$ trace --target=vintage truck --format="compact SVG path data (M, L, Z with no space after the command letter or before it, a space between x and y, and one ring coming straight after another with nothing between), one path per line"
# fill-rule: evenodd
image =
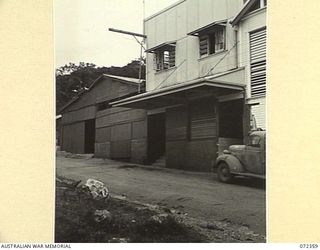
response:
M217 172L219 181L227 183L231 181L234 176L244 176L251 177L260 178L264 179L266 171L266 131L254 131L249 134L249 137L247 145L233 145L229 146L228 150L224 150L222 154L218 156L215 162L214 166Z

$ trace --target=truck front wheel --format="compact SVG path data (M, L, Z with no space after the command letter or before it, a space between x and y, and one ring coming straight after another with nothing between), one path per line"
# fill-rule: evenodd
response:
M227 163L223 162L222 162L220 163L219 163L217 171L218 176L218 180L221 182L226 183L230 183L232 179L233 176L232 175L230 172L230 169Z

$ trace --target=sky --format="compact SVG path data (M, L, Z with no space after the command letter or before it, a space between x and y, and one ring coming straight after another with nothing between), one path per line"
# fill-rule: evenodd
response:
M54 0L55 66L56 68L72 62L77 64L80 62L93 63L99 66L123 66L140 56L140 46L132 36L111 32L107 28L113 28L130 31L138 33L143 33L143 19L153 14L178 1L179 0L78 0ZM143 2L145 2L145 8L143 8Z

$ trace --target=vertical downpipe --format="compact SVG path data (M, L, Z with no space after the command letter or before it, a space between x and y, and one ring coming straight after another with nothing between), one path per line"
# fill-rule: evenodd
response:
M216 142L217 148L216 157L218 157L220 153L220 139L219 141L220 135L220 105L219 101L216 96L215 99L215 108L216 124L216 139L217 137ZM212 167L214 164L214 160L212 163Z
M235 39L234 43L237 43L235 47L235 58L236 68L239 68L239 64L238 51L239 51L238 46L239 44L236 42L239 41L238 38L238 31L236 27L235 29Z

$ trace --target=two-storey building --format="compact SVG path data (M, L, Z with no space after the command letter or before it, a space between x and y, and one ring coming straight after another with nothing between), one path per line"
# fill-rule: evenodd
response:
M266 129L266 60L266 16L267 0L246 0L243 7L231 21L232 26L237 30L237 41L239 41L239 45L238 56L239 66L245 68L246 96L246 101L251 108L251 112L255 119L258 128Z
M147 60L146 79L146 93L140 94L110 104L114 106L128 107L147 110L147 156L150 163L160 158L165 159L166 167L179 168L202 171L209 171L218 154L230 144L242 143L250 128L250 106L247 100L251 93L248 84L248 68L244 58L245 42L241 44L242 37L239 33L240 27L245 21L244 7L253 4L245 3L241 0L182 0L144 20L144 32L146 36L146 56ZM244 34L248 28L243 28Z

